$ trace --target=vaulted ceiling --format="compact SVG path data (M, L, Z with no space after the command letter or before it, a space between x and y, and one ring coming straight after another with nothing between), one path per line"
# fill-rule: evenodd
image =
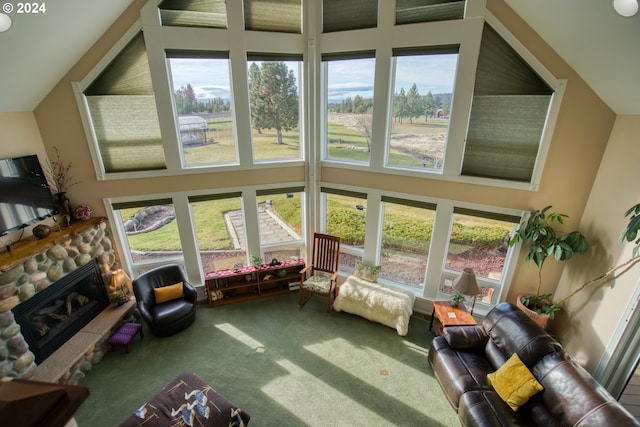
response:
M617 114L640 115L640 85L637 78L640 73L640 14L626 19L614 13L609 0L503 0L518 13L568 63ZM132 0L58 0L46 3L46 12L37 14L18 14L16 10L6 14L12 19L12 28L0 34L0 112L32 111L55 85L130 4Z

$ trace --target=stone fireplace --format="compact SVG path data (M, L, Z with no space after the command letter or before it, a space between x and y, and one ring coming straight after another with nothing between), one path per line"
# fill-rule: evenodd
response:
M26 301L16 306L13 310L15 320L21 327L21 332L35 358L35 362L39 364L59 348L86 325L109 305L109 301L97 260L93 260L69 273Z
M104 219L93 219L85 222L76 222L71 228L52 233L46 239L21 242L10 252L0 255L0 381L4 382L17 378L28 379L33 376L39 364L61 344L81 328L66 322L69 313L86 315L89 321L109 305L105 284L112 266L117 259L111 240L108 224ZM72 333L64 333L58 338L59 342L52 345L47 333L40 335L46 328L61 330L69 329ZM80 278L80 289L70 290L68 283ZM31 343L42 344L45 350L37 349L31 350ZM26 330L25 323L35 324L35 332ZM37 302L43 296L53 302L41 304ZM97 281L96 285L88 285L86 280ZM68 275L72 280L64 280ZM86 300L95 300L92 304Z

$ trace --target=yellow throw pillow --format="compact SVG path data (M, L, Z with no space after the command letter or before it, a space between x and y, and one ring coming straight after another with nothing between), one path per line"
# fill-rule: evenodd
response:
M496 371L487 375L488 380L500 397L510 406L513 411L517 411L519 407L523 405L534 395L545 388L534 378L534 377L515 352L507 362Z
M180 298L184 296L183 289L183 281L172 285L156 288L154 288L155 299L157 304L175 299Z

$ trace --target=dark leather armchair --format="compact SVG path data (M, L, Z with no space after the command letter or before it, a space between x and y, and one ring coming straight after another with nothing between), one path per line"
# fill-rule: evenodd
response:
M133 289L141 315L154 335L161 337L172 335L186 329L194 322L196 314L197 291L186 279L179 265L167 265L145 272L133 281ZM182 296L162 302L156 304L156 294L153 289L174 285L182 281Z

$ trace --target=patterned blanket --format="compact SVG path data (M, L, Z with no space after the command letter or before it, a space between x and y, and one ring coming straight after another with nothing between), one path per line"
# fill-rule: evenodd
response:
M190 373L183 373L168 384L148 402L144 404L123 422L119 427L143 426L147 427L154 426L162 427L171 426L200 426L223 427L239 427L246 426L250 419L250 415L220 395L212 388L195 375Z

